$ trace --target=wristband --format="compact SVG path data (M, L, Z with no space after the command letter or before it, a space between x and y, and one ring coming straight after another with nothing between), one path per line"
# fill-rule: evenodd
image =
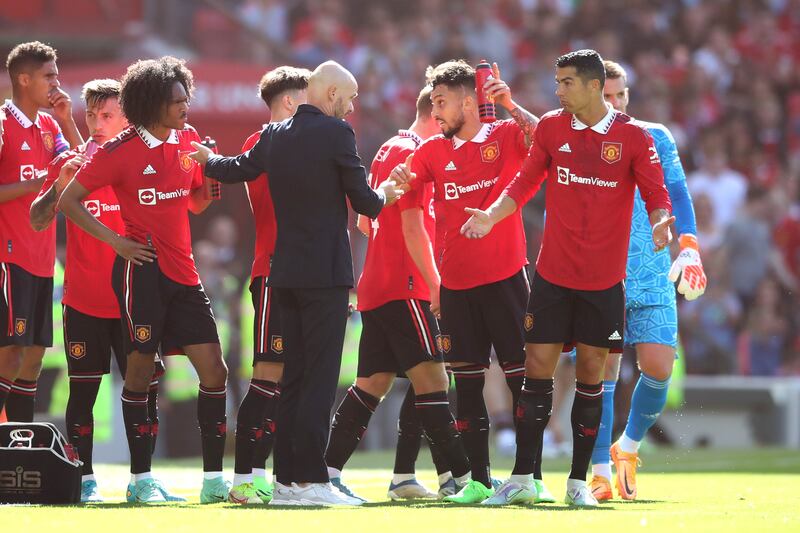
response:
M682 234L679 238L679 243L680 249L689 248L693 249L699 252L699 247L697 239L695 235L689 234Z

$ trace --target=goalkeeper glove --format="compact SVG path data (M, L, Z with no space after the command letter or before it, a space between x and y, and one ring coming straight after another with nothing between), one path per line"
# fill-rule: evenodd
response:
M693 300L704 294L707 283L707 279L703 269L696 237L690 234L685 234L680 236L679 241L681 251L673 263L668 275L670 281L674 283L680 278L680 282L677 289L679 293L684 295L687 300Z

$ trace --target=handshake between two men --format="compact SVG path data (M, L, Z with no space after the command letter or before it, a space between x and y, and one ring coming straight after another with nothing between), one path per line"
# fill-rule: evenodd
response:
M391 173L390 177L385 180L377 187L376 191L384 197L386 206L391 205L399 199L402 195L410 190L411 186L410 182L417 176L410 171L413 155L411 153L404 164L400 165ZM209 148L197 142L190 143L197 151L189 154L189 157L201 165L205 165L210 158L217 155Z

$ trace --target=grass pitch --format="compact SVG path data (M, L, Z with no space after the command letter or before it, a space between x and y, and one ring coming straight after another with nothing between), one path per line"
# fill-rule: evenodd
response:
M578 510L559 504L524 507L487 508L427 502L392 503L385 499L393 456L388 453L360 453L353 457L345 473L345 480L354 491L374 502L361 508L309 509L239 506L230 504L200 505L198 499L201 480L199 461L165 462L155 464L154 472L175 492L189 498L189 503L142 507L123 503L128 469L123 465L96 465L96 476L107 503L88 506L0 506L0 523L5 531L101 531L113 533L153 531L181 532L316 531L380 532L517 531L524 529L542 531L582 530L587 531L800 531L800 500L797 496L800 477L800 452L778 450L716 451L667 450L644 454L638 482L640 499L634 503L614 500L595 510ZM545 461L545 482L558 499L563 497L568 466L565 460ZM432 489L435 485L435 475L424 450L420 455L418 478ZM510 459L496 458L494 476L506 476L511 466Z

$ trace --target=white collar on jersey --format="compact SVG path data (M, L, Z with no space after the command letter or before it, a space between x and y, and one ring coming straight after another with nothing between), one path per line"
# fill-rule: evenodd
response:
M30 120L10 99L6 99L4 104L8 110L11 115L17 120L22 127L26 129L30 127L35 123L37 127L41 127L38 112L35 122L30 121Z
M165 142L169 144L179 144L178 136L176 130L171 130L170 136L168 137L166 141L162 141L154 136L145 128L137 125L136 130L143 142L151 149L161 146Z
M407 137L412 139L418 145L422 143L423 139L413 131L409 130L400 129L397 134L402 137Z
M490 134L493 129L493 123L484 123L477 133L472 139L468 140L464 140L456 136L455 135L452 139L454 150L459 148L468 142L482 143L486 141Z
M607 112L605 116L597 123L591 127L592 130L602 135L607 134L613 122L617 112L608 104L606 104ZM583 130L590 127L583 123L574 115L572 117L571 125L574 130Z

